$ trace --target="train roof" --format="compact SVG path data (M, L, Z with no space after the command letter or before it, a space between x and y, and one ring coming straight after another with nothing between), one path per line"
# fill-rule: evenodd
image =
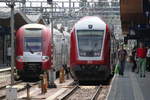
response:
M40 29L47 27L45 25L33 23L34 24L27 24L21 27L26 28L42 28Z
M89 29L102 30L106 29L106 23L100 18L96 16L88 16L81 18L75 25L75 29L78 30L84 30L88 29L89 31Z

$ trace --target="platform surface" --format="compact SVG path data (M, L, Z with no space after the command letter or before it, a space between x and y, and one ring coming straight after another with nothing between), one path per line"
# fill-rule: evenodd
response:
M36 86L37 87L33 88L35 89L30 91L31 99L29 100L55 100L55 99L69 88L70 88L69 85L71 85L73 82L74 81L70 78L69 80L65 80L65 82L63 83L59 83L59 79L57 79L56 78L55 83L57 87L58 88L48 88L47 92L45 94L41 94L41 89L40 88ZM23 98L26 98L27 95L26 92L21 92L23 93L18 93L18 100L27 100Z
M150 72L146 72L146 77L144 78L139 77L138 73L132 72L131 71L132 64L131 63L127 63L126 66L124 76L115 75L112 82L109 94L108 95L107 100L150 100L149 97L150 99Z

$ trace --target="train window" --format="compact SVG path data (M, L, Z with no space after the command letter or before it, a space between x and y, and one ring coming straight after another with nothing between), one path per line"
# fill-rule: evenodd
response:
M38 29L29 28L31 29L26 29L25 32L25 37L41 37L42 31L43 30L36 28Z
M100 50L101 52L103 38L104 30L78 30L77 33L78 45L79 51L79 55L82 56L91 57L95 57L100 56Z
M24 44L25 48L24 46L24 51L31 52L37 52L41 51L41 41L42 41L41 37L25 37L25 46Z
M40 28L26 28L26 30L34 31L39 30L43 30Z
M104 30L78 30L77 33L79 35L103 35L104 34Z

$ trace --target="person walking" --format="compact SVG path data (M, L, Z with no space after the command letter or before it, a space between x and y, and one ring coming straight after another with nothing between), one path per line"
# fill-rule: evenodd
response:
M136 60L135 61L136 55L136 47L133 48L131 54L132 52L131 59L131 60L133 64L132 68L132 72L134 72L137 67Z
M119 75L122 75L123 77L124 73L125 64L126 60L127 52L124 48L123 45L121 45L119 50L118 51L118 58L120 65Z
M147 49L145 48L143 43L141 42L140 41L139 48L137 48L137 52L138 62L138 68L140 77L145 77L146 63L146 59Z

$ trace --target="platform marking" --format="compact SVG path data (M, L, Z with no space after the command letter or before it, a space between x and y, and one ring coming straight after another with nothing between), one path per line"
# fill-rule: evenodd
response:
M106 95L106 100L108 100L108 98L112 89L112 85L116 77L116 74L115 74L111 82L109 90L107 96Z
M143 93L142 93L140 88L136 77L134 76L136 75L130 72L131 83L133 88L134 100L144 100Z

